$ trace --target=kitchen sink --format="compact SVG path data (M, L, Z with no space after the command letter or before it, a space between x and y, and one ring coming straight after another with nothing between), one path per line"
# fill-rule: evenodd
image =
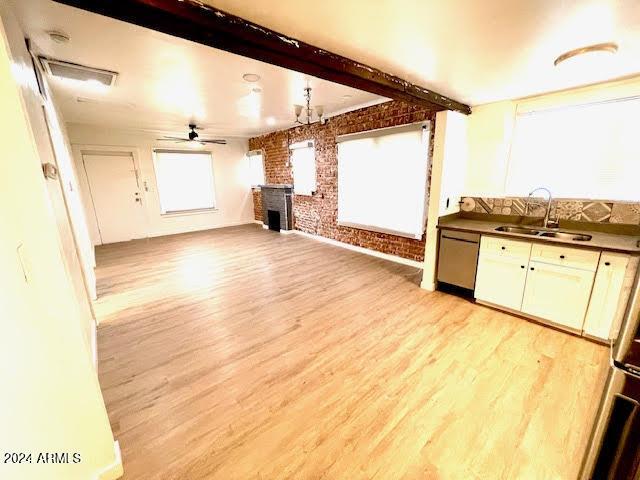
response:
M540 236L576 241L587 241L591 240L592 236L591 235L571 233L567 232L540 232Z
M588 241L593 237L590 235L566 232L549 231L543 230L538 230L530 228L513 226L500 226L495 229L496 231L509 233L554 238L573 241Z
M538 230L522 227L502 226L495 228L496 231L512 233L528 235L536 236L541 232Z

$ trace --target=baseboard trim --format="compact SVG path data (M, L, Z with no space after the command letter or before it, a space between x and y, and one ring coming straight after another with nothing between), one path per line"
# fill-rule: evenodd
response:
M255 222L251 220L246 220L248 221L231 222L218 225L214 226L205 226L191 229L191 228L178 231L156 231L143 238L152 238L183 234L188 233L192 233L210 230L214 230L231 227L247 225L251 225Z
M115 458L113 463L104 468L95 476L95 480L115 480L123 476L123 467L121 453L118 441L114 441L114 450Z
M320 236L297 230L291 230L290 232L315 240L335 246L343 248L357 252L408 266L420 269L423 269L423 262L407 259L397 256L380 252L362 247L349 244L325 237Z
M255 220L254 218L253 223L261 225L264 225L263 221L259 220Z

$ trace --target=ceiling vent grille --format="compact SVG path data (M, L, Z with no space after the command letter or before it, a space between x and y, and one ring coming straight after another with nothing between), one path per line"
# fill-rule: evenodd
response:
M89 67L69 62L42 57L40 59L44 69L49 74L53 76L81 81L94 82L98 82L106 86L113 86L119 73L111 71Z

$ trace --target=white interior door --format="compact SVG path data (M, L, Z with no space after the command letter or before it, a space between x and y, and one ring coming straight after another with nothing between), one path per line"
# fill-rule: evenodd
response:
M145 217L143 208L141 190L138 184L133 156L125 154L105 154L83 154L83 159L101 239L103 244L125 241L145 237Z

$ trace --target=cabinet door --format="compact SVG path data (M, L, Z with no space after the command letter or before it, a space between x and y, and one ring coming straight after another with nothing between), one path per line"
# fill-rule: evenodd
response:
M519 259L505 256L489 255L481 253L478 264L475 291L475 298L515 310L520 310L527 273L527 260Z
M594 285L584 325L584 333L606 340L611 339L623 312L620 304L620 300L627 267L629 260L629 255L614 253L602 253L595 278Z
M577 330L582 330L593 282L594 272L585 270L530 261L522 305L522 312Z

